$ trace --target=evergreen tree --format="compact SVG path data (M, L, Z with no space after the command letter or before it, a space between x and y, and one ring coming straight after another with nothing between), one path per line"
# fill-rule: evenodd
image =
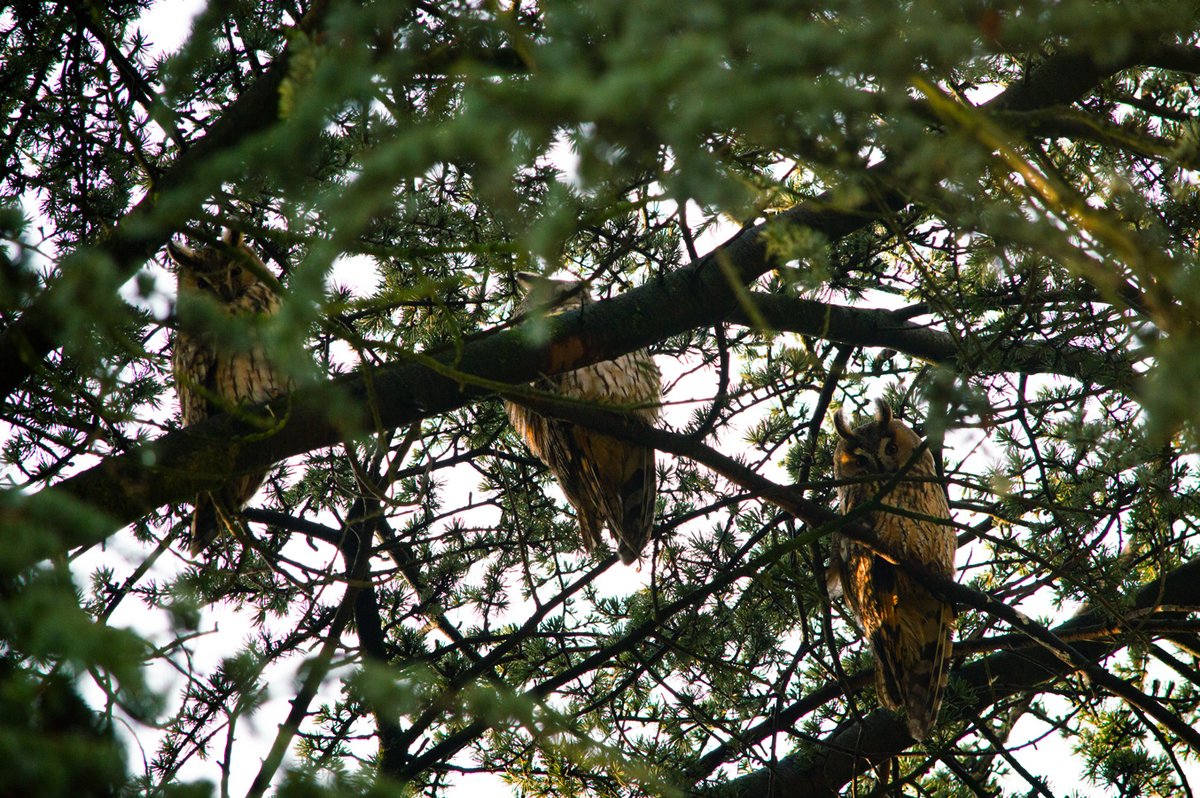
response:
M201 10L181 48L160 57L142 16L154 3L70 1L0 9L0 381L3 472L0 527L0 794L129 795L257 795L442 794L498 776L520 795L1191 795L1200 745L1200 567L1196 539L1200 434L1199 15L1189 2L806 3L625 0L518 2L218 2ZM959 608L953 668L935 731L915 745L902 718L878 706L865 642L824 579L831 531L871 544L873 530L834 513L832 410L864 414L879 397L921 431L940 460L960 541L956 583L901 565ZM578 522L548 472L509 428L502 399L659 450L656 535L637 570L581 550ZM237 408L181 430L169 360L180 315L227 345L258 339L298 388L262 408ZM225 318L213 306L177 304L166 243L216 244L224 227L240 232L281 286L281 311L265 319ZM656 428L536 389L537 379L648 347L665 375L664 419ZM210 550L192 556L184 536L191 500L236 475L270 469L265 487ZM519 269L585 278L596 301L580 310L514 319Z

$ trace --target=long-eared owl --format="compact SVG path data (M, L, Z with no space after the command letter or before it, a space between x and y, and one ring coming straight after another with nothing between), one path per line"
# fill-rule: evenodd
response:
M867 637L876 661L876 685L880 703L891 710L906 709L908 730L915 740L925 739L936 720L948 672L955 616L952 605L942 601L886 557L838 533L832 535L831 586L839 581L845 598ZM948 577L953 576L956 538L953 527L937 519L951 519L945 490L937 475L932 455L927 449L920 452L893 488L880 496L887 482L906 467L922 443L920 437L906 423L894 418L891 407L878 401L875 419L850 429L840 413L834 418L839 440L834 453L834 473L838 480L849 481L837 487L842 513L876 500L881 506L862 519L893 552L922 563L932 571Z
M638 559L652 533L656 495L655 449L604 435L565 421L547 418L512 402L504 403L513 426L535 455L545 462L577 513L585 549L590 552L599 545L601 528L606 525L615 538L619 556L628 565ZM661 400L661 375L651 356L643 350L540 380L536 387L572 398L606 405L637 406L628 412L648 424L658 419ZM586 285L579 281L551 279L523 271L515 276L525 294L517 312L536 310L559 312L587 305L591 300Z
M218 336L210 324L197 323L196 302L211 302L219 314L237 317L274 314L280 307L279 295L259 275L269 274L259 257L244 244L241 234L227 231L218 245L196 250L172 241L167 248L177 274L180 321L174 340L172 367L183 427L189 426L242 405L260 403L291 390L291 384L273 364L262 344L252 338L231 343L231 336ZM196 496L190 527L190 548L195 554L207 547L216 537L221 527L229 525L230 515L241 509L262 485L266 471L233 476L218 490Z

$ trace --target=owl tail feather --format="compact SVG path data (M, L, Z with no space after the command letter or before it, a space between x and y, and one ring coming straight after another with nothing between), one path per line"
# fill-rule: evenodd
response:
M205 493L197 496L191 520L188 538L190 554L194 556L201 554L217 539L221 532L227 530L236 535L237 515L232 515L219 492L215 494Z
M919 614L914 628L906 635L900 623L881 626L872 637L872 646L876 654L876 684L878 697L883 706L894 711L904 708L909 734L917 741L924 740L936 723L943 692L947 682L955 615L952 607L928 597L926 601L936 606L913 608L931 610Z
M219 533L220 527L220 521L215 502L210 494L206 493L197 496L189 527L188 543L189 551L193 556L201 553L215 540Z
M610 519L610 527L617 539L619 556L627 566L639 558L652 534L655 509L656 484L655 453L653 449L642 448L631 451L631 459L637 464L620 485L619 517Z
M585 551L591 553L601 544L601 531L602 527L599 522L599 510L587 505L584 500L575 498L568 493L568 498L576 510L577 519L580 525L582 540Z

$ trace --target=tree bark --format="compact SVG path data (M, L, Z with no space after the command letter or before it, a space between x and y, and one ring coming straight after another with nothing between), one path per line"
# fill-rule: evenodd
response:
M848 720L820 740L803 744L777 762L721 785L698 790L696 794L716 798L741 798L800 795L816 798L836 795L849 781L879 763L905 751L912 743L902 720L882 708L860 720ZM946 726L960 720L970 720L999 701L1026 692L1040 690L1076 671L1058 655L1044 647L998 652L953 670L939 725ZM1132 611L1139 611L1138 618L1158 618L1173 614L1183 615L1175 608L1200 606L1200 559L1194 559L1138 590L1132 598ZM1126 646L1137 635L1136 622L1130 623L1126 639L1106 641L1100 640L1075 643L1075 649L1097 663ZM1060 638L1082 628L1114 621L1103 608L1083 611L1051 631ZM1157 614L1145 612L1156 607L1172 608ZM953 698L962 695L969 696L965 703Z

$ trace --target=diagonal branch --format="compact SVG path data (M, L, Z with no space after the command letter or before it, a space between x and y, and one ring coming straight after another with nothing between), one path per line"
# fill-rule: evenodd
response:
M746 229L696 262L619 297L551 320L547 344L537 345L519 328L475 340L456 354L436 354L305 389L269 406L277 422L269 430L225 416L167 435L128 454L111 458L55 487L19 511L40 529L26 544L0 553L0 570L19 569L79 545L97 542L117 527L136 520L162 504L185 500L199 491L214 488L230 474L254 472L293 455L334 444L370 429L375 420L369 410L374 399L379 424L392 428L453 409L489 393L449 373L469 374L491 381L520 383L612 358L674 335L731 317L746 297L743 286L778 265L767 249L766 223ZM991 102L1002 110L1024 110L1075 101L1104 77L1129 64L1132 57L1102 65L1090 56L1065 53L1054 56ZM833 190L774 217L771 223L809 228L834 241L904 208L907 199L897 190L884 190L857 205L845 206L840 190ZM25 316L0 335L0 396L8 394L55 343L53 316L39 317L44 302L35 302ZM102 524L64 523L58 513L71 500L81 501L109 516ZM160 229L116 259L122 264L162 243L167 233ZM875 173L885 174L886 161Z
M0 551L0 569L18 570L51 555L94 542L166 503L188 500L199 491L214 489L232 475L255 472L291 456L338 443L371 430L374 424L393 428L448 411L492 393L496 384L524 383L618 356L687 330L707 326L733 312L743 285L779 264L768 254L763 224L744 231L697 262L614 299L546 320L547 341L535 340L527 326L488 335L461 348L428 355L410 355L407 361L309 387L260 408L217 417L169 434L128 453L114 457L51 488L21 512L39 528L28 546ZM830 238L842 237L902 205L903 199L894 194L883 197L884 207L871 200L850 208L836 205L832 196L817 197L780 215L790 223L818 230ZM108 516L102 524L84 525L53 520L63 501L83 502Z
M1129 394L1138 378L1129 360L1080 347L1040 345L1008 340L999 352L993 349L994 337L961 343L948 333L908 321L902 316L887 310L855 308L806 299L753 292L749 294L756 313L776 330L794 332L844 344L890 348L916 358L974 372L983 371L990 373L1009 371L1024 374L1055 374L1095 383ZM738 324L750 325L753 321L740 308L727 319Z
M886 710L877 710L861 720L849 720L820 740L801 744L795 751L770 765L721 785L697 790L696 794L724 798L789 794L821 797L838 795L842 787L875 764L900 754L912 744L902 722ZM974 718L988 707L1019 694L1041 690L1078 670L1044 647L1031 650L999 652L957 669L951 675L952 691L959 700L948 700L943 709L943 723ZM1132 609L1148 610L1171 605L1190 607L1200 606L1200 559L1195 559L1141 588L1132 597ZM1083 613L1051 630L1056 637L1070 637L1076 630L1111 622L1107 613L1100 609ZM1094 664L1122 649L1128 641L1101 639L1077 643L1078 653Z

